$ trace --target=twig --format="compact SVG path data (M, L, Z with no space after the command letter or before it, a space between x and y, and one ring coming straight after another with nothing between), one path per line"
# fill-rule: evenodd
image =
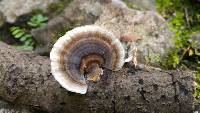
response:
M184 8L186 21L189 28L190 28L190 24L189 20L188 9L186 8Z

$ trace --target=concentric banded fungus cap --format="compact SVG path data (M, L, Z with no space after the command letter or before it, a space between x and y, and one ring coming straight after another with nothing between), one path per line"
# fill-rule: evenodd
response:
M94 63L98 64L100 67L104 67L110 69L114 71L118 70L123 66L124 62L125 52L123 47L120 41L110 32L97 26L88 25L86 26L78 27L73 29L73 30L67 32L64 36L60 37L56 43L54 45L50 53L51 65L51 69L52 73L55 78L61 85L63 87L69 91L78 93L83 94L85 94L87 90L87 85L84 77L84 73L82 72L84 68L91 68Z

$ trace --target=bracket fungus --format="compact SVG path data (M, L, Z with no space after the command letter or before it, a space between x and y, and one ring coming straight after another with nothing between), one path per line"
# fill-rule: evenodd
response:
M65 36L60 37L54 45L50 53L51 65L51 71L54 77L60 84L63 87L69 91L77 93L84 94L87 92L87 88L86 79L84 76L84 71L85 71L92 68L97 66L102 67L104 67L110 69L114 71L121 69L124 63L125 51L121 43L118 38L117 38L110 32L100 27L91 25L85 25L87 26L83 26L75 28L70 31L66 32Z

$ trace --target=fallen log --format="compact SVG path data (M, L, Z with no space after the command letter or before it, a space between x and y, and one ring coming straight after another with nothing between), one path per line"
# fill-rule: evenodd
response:
M17 105L29 106L47 111L47 112L58 113L126 113L191 113L195 110L196 101L193 93L195 88L194 85L194 78L191 71L171 71L139 69L135 69L131 63L125 64L121 71L113 72L104 68L104 73L101 77L98 83L88 82L89 87L87 93L83 95L69 92L60 86L57 81L54 80L50 70L50 61L48 57L40 56L34 53L16 50L5 44L0 42L0 98L1 98Z

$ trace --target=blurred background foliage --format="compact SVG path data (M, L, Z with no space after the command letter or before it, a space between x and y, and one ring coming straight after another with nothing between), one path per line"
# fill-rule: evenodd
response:
M19 16L15 22L13 23L5 23L0 29L0 41L3 41L9 44L18 49L25 50L34 50L35 48L38 44L32 35L31 36L31 31L35 29L40 28L45 26L49 20L55 17L61 13L73 0L58 0L58 2L55 2L48 5L47 8L48 11L46 13L44 10L40 9L33 9L30 13Z
M28 27L17 26L13 26L9 28L11 36L19 41L19 43L13 45L13 47L18 48L16 49L29 50L33 50L36 45L36 42L30 32L31 30L32 29L33 29L45 26L47 21L48 21L48 17L41 14L37 14L33 15L26 23L25 26L26 26Z
M170 29L174 34L174 36L173 40L175 44L175 49L171 50L169 50L169 53L166 59L162 63L163 67L167 69L178 69L176 68L183 69L190 69L195 71L194 76L196 77L196 81L195 85L197 86L196 89L195 93L197 98L200 98L200 50L197 46L196 48L196 42L191 38L195 35L200 33L200 3L196 3L199 1L195 0L156 0L156 4L158 12L168 21L168 25Z

